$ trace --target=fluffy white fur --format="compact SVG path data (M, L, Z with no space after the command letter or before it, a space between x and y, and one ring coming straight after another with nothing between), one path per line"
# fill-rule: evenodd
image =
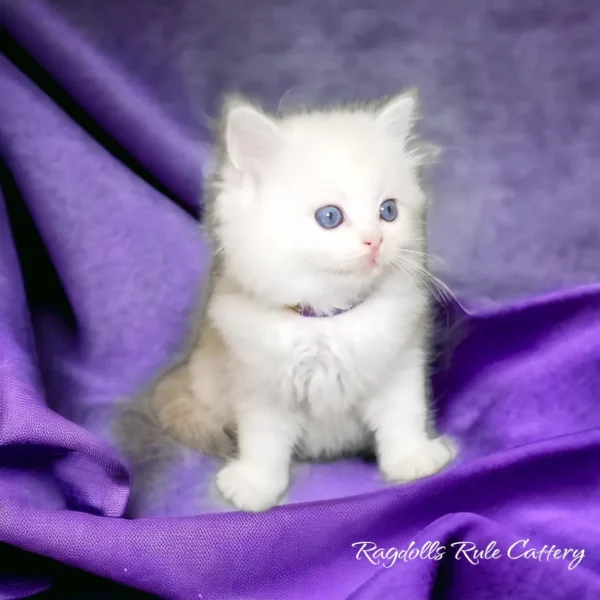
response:
M428 436L427 340L429 315L425 268L424 224L426 199L418 178L421 156L414 146L415 95L407 92L378 107L350 107L273 117L243 101L230 103L224 116L224 157L216 175L208 225L216 247L214 278L197 343L186 361L166 375L155 390L153 403L164 426L181 440L209 452L228 452L227 431L234 433L238 450L217 475L217 486L224 497L240 510L261 511L276 505L287 489L292 457L330 457L374 446L382 474L390 481L407 481L433 474L454 458L455 446L448 438ZM338 205L344 212L345 220L337 229L325 230L315 220L315 211L323 205ZM301 304L326 313L359 300L363 303L340 315L314 318L301 316L288 307ZM394 222L380 220L379 205L387 198L396 198L399 214ZM365 241L383 240L375 265Z

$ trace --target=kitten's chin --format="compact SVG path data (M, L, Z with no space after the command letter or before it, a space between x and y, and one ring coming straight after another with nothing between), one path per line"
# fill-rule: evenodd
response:
M333 278L336 277L348 283L354 282L358 285L367 285L377 280L383 273L385 268L382 262L372 262L364 261L358 264L350 266L345 266L337 268L330 268L325 271Z
M359 267L348 268L347 270L332 270L326 275L324 285L332 289L336 289L349 298L354 298L366 295L373 289L384 275L384 268L381 264L365 266L364 264Z

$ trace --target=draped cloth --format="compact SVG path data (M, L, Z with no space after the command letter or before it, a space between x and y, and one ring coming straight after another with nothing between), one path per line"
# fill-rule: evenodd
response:
M307 2L142 2L1 0L3 55L0 59L0 597L156 597L178 599L495 599L600 599L600 156L600 6L597 2L440 0ZM201 178L208 165L208 126L222 92L232 89L261 95L271 108L300 92L313 101L336 98L351 80L357 97L375 97L415 83L420 87L426 135L446 149L431 178L430 248L444 260L437 270L461 300L441 311L440 328L452 334L453 353L442 352L433 372L435 412L439 429L458 438L462 451L454 466L431 478L395 487L382 482L375 464L358 458L323 464L299 464L284 505L261 515L241 514L222 504L213 488L216 461L175 445L159 446L141 422L128 432L140 443L134 456L118 432L123 412L142 386L181 350L211 263L198 229Z

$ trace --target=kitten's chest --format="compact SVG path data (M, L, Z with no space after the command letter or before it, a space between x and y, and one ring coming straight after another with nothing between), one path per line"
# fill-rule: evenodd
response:
M337 317L305 317L289 312L265 309L239 295L224 295L212 303L209 312L214 325L221 333L229 352L245 378L261 385L268 385L277 395L297 402L302 401L325 405L354 402L358 398L372 395L394 369L399 368L403 348L410 343L409 337L415 334L411 315L415 313L411 299L403 299L401 295L381 295Z
M345 339L325 334L320 334L298 335L295 341L290 344L287 350L287 367L282 365L285 376L279 380L289 396L298 402L338 404L341 398L348 400L356 397L363 386L365 366Z
M335 317L320 318L300 317L284 320L274 325L270 332L265 331L261 345L262 362L269 366L268 376L272 385L278 388L283 394L296 402L305 402L321 406L347 404L369 394L393 364L397 341L391 333L389 326L375 316L369 320L348 314ZM255 344L254 353L258 352Z

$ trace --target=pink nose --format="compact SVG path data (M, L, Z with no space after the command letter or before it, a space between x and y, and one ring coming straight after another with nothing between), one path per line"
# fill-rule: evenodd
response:
M376 254L379 250L381 246L382 242L382 237L376 237L378 238L372 237L374 238L369 238L363 239L363 244L368 247L372 254Z

